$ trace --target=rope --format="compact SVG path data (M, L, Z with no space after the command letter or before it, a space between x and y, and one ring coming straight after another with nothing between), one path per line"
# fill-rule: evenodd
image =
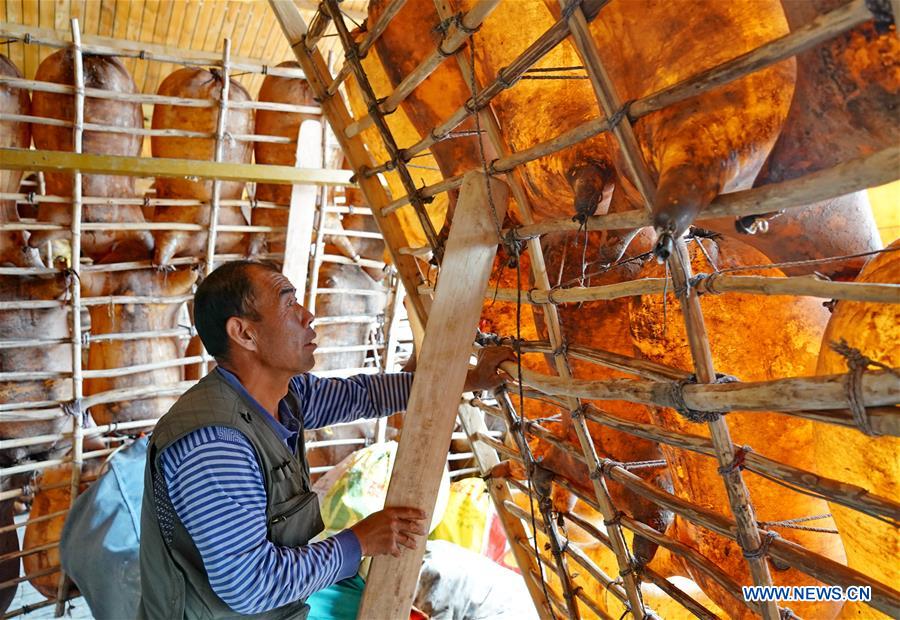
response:
M805 266L837 262L900 250L900 246L896 247L889 247L878 250L834 257L799 261L792 261L777 263L732 267L721 270L721 273L730 273L735 272L777 268Z
M718 271L709 274L703 273L697 274L690 279L690 287L696 290L698 296L703 294L720 295L722 292L716 289L715 286L716 280L723 274Z
M674 403L673 408L689 420L696 423L711 422L716 420L728 411L705 411L695 410L688 407L684 399L683 390L686 385L693 384L697 384L697 379L695 373L686 378L670 384L670 395ZM714 383L718 384L740 382L737 378L733 376L721 373L717 373Z
M880 362L875 361L864 355L860 350L850 346L845 339L841 338L840 342L833 342L829 343L830 348L845 358L849 371L846 386L848 402L856 424L865 435L872 436L878 436L883 435L872 428L870 419L866 410L862 388L862 377L871 365L890 372L896 376L900 375L890 367Z
M729 475L744 468L745 465L746 455L753 450L749 445L744 445L737 448L730 463L725 466L720 466L718 469L718 473L723 476Z
M753 550L749 550L743 549L742 551L744 558L750 560L762 558L766 556L769 548L774 540L781 537L777 533L769 530L764 532L764 537L757 549Z
M762 528L775 527L815 532L819 533L840 534L836 529L830 528L797 525L801 523L829 518L832 516L829 512L824 514L777 521L770 521L768 522L758 521L757 525Z

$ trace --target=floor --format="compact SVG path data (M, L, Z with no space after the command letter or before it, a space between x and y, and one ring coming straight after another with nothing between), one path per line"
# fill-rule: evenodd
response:
M20 583L15 597L10 605L8 611L14 611L29 605L39 604L47 600L44 596L37 591L27 582ZM67 608L67 613L62 617L80 620L93 620L93 617L84 599L80 597L69 602ZM49 605L21 615L14 616L18 618L37 619L46 619L55 618L55 605ZM16 522L24 522L27 518L27 514L16 517ZM24 527L18 530L21 545L21 539L24 534Z

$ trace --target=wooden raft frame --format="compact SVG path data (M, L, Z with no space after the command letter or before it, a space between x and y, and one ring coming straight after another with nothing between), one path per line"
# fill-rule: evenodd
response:
M318 289L314 282L319 268L326 263L351 264L380 269L385 263L324 253L324 235L355 236L356 232L324 228L325 213L371 214L370 209L329 204L324 189L353 185L350 171L320 168L323 156L299 159L296 166L227 163L220 161L225 135L224 113L231 107L322 115L321 107L262 102L213 101L136 93L130 94L83 87L82 56L86 53L141 58L148 62L172 62L185 66L219 66L226 77L235 69L261 74L304 78L302 70L271 67L258 60L232 57L228 39L219 54L92 36L81 37L79 23L73 18L70 33L11 24L0 24L0 35L32 45L75 49L75 84L71 86L0 75L0 84L19 89L74 94L75 116L73 122L29 116L0 115L0 119L72 127L75 152L0 148L0 168L34 171L70 171L76 176L71 197L31 193L0 193L0 199L32 204L72 204L72 224L67 226L29 221L0 223L0 231L29 230L67 231L72 248L72 272L76 274L103 273L154 268L149 260L100 264L81 264L81 234L101 230L178 230L210 233L203 257L182 257L171 260L173 267L211 270L213 265L245 256L215 253L216 233L286 233L298 227L311 244L291 246L289 256L269 253L256 258L284 260L286 272L299 279L298 289L307 289L306 302L315 305L316 294L359 294L367 291ZM38 347L69 344L74 368L68 372L0 371L0 381L70 379L73 386L73 399L0 403L0 418L12 421L51 420L72 412L73 428L62 433L0 440L0 450L70 442L73 453L61 458L34 460L0 468L0 479L72 463L72 479L53 485L29 485L0 492L0 500L11 500L55 488L69 488L74 503L81 483L93 482L80 471L84 462L109 457L125 437L151 431L156 419L130 421L85 428L83 416L92 406L160 396L179 396L195 382L121 388L85 396L82 387L84 379L123 376L161 368L199 364L205 367L210 358L205 354L115 368L83 369L82 350L91 343L173 337L187 339L197 334L191 325L165 330L100 334L82 333L81 310L112 304L185 304L193 295L117 295L82 297L77 277L72 277L67 300L0 300L0 310L70 308L70 338L48 338L41 334L0 341L0 348ZM84 97L150 104L166 104L193 107L219 107L219 121L213 134L174 130L122 129L84 122ZM80 153L84 130L103 131L108 129L138 135L169 135L216 138L215 161L95 155ZM80 174L117 174L137 177L182 176L187 169L196 177L214 180L211 201L135 197L128 199L81 196ZM85 205L115 204L142 206L198 206L211 208L210 224L163 223L82 223L81 211ZM394 303L386 310L383 347L374 342L322 348L322 353L355 350L375 351L379 367L346 369L324 373L332 375L395 369L397 339L399 281L391 276L386 294ZM293 185L291 206L251 199L221 200L218 189L227 180L288 184ZM225 206L288 210L288 226L219 225L215 213ZM59 574L56 597L5 612L2 617L14 617L53 605L60 616L69 598L67 577L59 568L51 567L6 581L0 587L9 587L40 576ZM62 273L59 268L1 267L0 276L53 276ZM365 444L364 439L308 441L308 449ZM5 532L67 514L64 510L0 528ZM4 561L55 549L58 542L5 555ZM231 136L237 140L288 143L288 137L249 135ZM363 322L375 325L377 316L326 317L332 322ZM109 447L85 452L84 439L101 436ZM313 469L321 474L331 466Z
M756 396L740 393L735 385L717 385L698 295L703 292L804 295L900 304L900 285L835 283L808 277L785 278L692 274L683 239L676 240L668 261L672 280L648 279L607 286L557 291L550 288L539 237L547 232L576 230L580 224L567 220L534 223L517 167L604 132L614 133L646 207L654 205L654 188L629 125L638 118L803 52L873 18L863 0L855 0L758 49L623 106L610 82L586 26L606 4L606 0L576 0L570 10L487 86L480 86L464 106L415 144L399 149L383 118L440 64L432 58L454 55L466 80L471 81L468 51L460 42L459 27L472 28L486 19L497 3L486 0L466 16L453 16L447 0L434 0L439 17L454 24L436 49L383 100L376 102L358 57L371 47L404 3L394 0L359 46L353 43L333 0L320 3L316 31L308 38L305 23L289 0L269 0L348 157L389 244L413 306L423 327L434 290L414 267L414 256L441 256L438 246L409 247L393 213L411 203L423 222L422 200L462 186L467 172L416 190L404 182L408 195L388 197L377 177L394 169L407 178L406 164L475 113L500 156L483 171L507 180L524 224L497 236L528 242L536 288L531 291L500 290L497 298L543 306L549 329L548 342L524 343L522 350L555 354L557 377L523 373L525 392L571 412L582 450L566 445L537 423L524 424L526 433L553 443L595 472L593 495L586 495L564 480L555 480L611 521L606 535L572 513L560 516L589 532L616 555L622 580L607 576L574 546L554 546L555 525L542 516L538 530L552 544L549 558L528 544L529 517L508 499L510 485L534 497L534 484L492 480L489 488L540 616L580 617L580 604L604 619L610 615L567 581L566 556L583 568L640 620L653 612L644 606L639 590L641 578L658 586L697 617L712 618L714 614L653 571L635 575L635 561L623 540L623 527L671 550L742 601L739 584L692 549L626 516L619 518L605 486L609 479L709 530L736 541L747 551L761 550L762 536L740 468L729 467L737 453L723 419L708 423L710 438L681 434L585 408L580 399L628 400L672 407L651 384L661 386L685 379L685 371L602 351L563 347L556 304L642 294L663 294L670 284L678 293L698 382L683 390L696 408L775 410L802 417L858 428L847 406L846 375L786 379L755 383ZM583 60L598 102L598 117L548 141L514 153L503 142L490 101L565 38L571 37ZM628 465L598 457L585 420L716 458L731 505L732 518L722 517L653 486L628 471ZM802 206L896 180L900 174L900 147L893 147L801 178L719 197L698 219L755 214ZM829 584L872 586L872 606L888 614L900 614L900 592L782 538L747 560L755 585L771 585L767 555ZM900 521L900 503L751 453L745 467L789 486L870 514ZM499 408L473 400L460 408L460 416L484 474L501 456L528 464L522 449L486 437L474 409L516 423L512 404L501 399ZM887 373L867 373L865 403L872 425L885 434L900 435L897 376ZM407 563L390 577L405 586L366 593L360 615L399 618L405 613L417 567ZM330 76L314 43L333 22L348 55L338 75ZM632 381L574 381L567 362L574 357L638 376ZM648 209L588 218L586 230L636 228L650 224ZM337 92L352 74L367 99L368 114L354 121ZM375 124L392 160L375 164L360 140L360 131ZM806 386L790 404L770 397L784 381ZM755 613L772 620L786 611L771 603L744 603ZM402 440L413 445L443 441L443 434L410 433ZM541 564L560 576L561 595L542 582ZM431 474L416 488L431 489Z

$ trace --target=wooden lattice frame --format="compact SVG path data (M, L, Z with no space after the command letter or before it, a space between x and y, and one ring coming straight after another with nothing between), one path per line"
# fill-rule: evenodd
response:
M684 435L582 408L579 398L628 400L663 406L674 404L640 392L639 380L629 389L615 391L609 383L571 381L566 358L580 353L562 348L556 303L665 292L665 280L643 280L587 289L550 291L538 236L550 232L576 229L581 225L564 219L535 224L516 167L603 132L612 132L625 154L628 170L648 207L653 204L653 187L629 124L647 114L800 53L872 18L863 0L855 0L796 31L722 65L621 107L586 28L606 0L563 3L564 17L454 114L414 145L399 150L383 118L435 69L434 54L455 55L465 78L471 80L466 49L459 47L461 32L476 27L497 4L489 0L465 16L458 16L438 48L378 106L358 58L363 50L353 44L334 0L323 1L318 12L334 20L348 56L336 78L330 75L294 6L285 0L269 0L350 161L395 257L404 261L397 267L423 326L431 287L424 285L409 258L440 248L408 248L393 212L411 202L421 214L422 199L462 186L464 173L389 200L376 175L396 168L406 178L406 163L476 112L500 156L486 171L492 175L504 175L517 202L524 225L503 233L515 240L528 240L536 288L527 294L527 303L542 304L548 321L549 343L536 343L544 352L554 352L559 377L542 377L529 372L522 380L572 413L582 449L581 453L557 441L557 445L596 472L593 498L568 488L609 519L616 514L604 484L611 479L704 527L738 542L745 551L759 550L762 540L740 470L729 466L737 454L723 419L709 423L710 439ZM511 155L490 108L492 99L566 36L571 36L582 57L603 114L553 139ZM685 320L698 383L683 390L703 410L702 398L724 393L728 408L753 409L752 398L736 400L723 385L711 390L703 386L716 381L698 297L705 287L756 294L786 294L900 303L895 285L822 282L816 279L727 276L703 280L692 277L684 241L678 239L668 262ZM597 456L584 419L717 458L735 519L724 518L647 484L620 464ZM900 147L894 147L798 179L720 197L697 219L766 213L774 209L794 208L896 180L900 162ZM696 552L628 517L613 520L607 537L595 531L596 537L614 551L624 578L621 587L570 546L565 552L627 605L636 619L646 615L630 555L620 534L622 526L676 552L737 597L741 588ZM888 614L900 612L900 592L788 541L774 540L765 554L752 554L748 561L755 585L770 585L766 554L827 583L872 586L872 606ZM551 606L569 617L579 617L573 594L562 575L565 602L548 590L535 591L536 560L555 572L564 568L563 552L554 544L551 559L535 553L522 536L523 516L508 499L509 485L492 481L491 492L541 617L552 616ZM893 499L859 494L845 484L750 454L747 467L856 509L897 519L900 507ZM845 408L846 393L841 390L847 374L785 381L814 382L823 395L814 402L794 402L785 413L858 428ZM883 434L900 435L895 377L877 371L868 377L891 384L882 392L872 384L864 399L871 420ZM581 358L658 382L683 380L683 371L599 351L580 351ZM471 408L463 407L460 415L485 473L500 455L522 461L521 451L485 437ZM589 217L587 230L634 228L650 224L647 210ZM339 85L353 74L367 97L368 115L354 121L337 94ZM358 134L374 123L392 156L390 161L374 165ZM710 612L658 576L642 574L700 617L713 617ZM370 48L405 2L393 0L361 47ZM746 604L754 611L773 620L783 612L774 602ZM481 410L513 420L512 404L501 401L500 410L476 403ZM496 298L525 301L526 292L505 289ZM528 432L552 442L552 434L530 423ZM442 20L451 16L446 0L434 0ZM762 401L779 382L757 383ZM756 410L787 408L769 401L756 403ZM576 597L597 613L599 607L577 591ZM552 541L555 527L542 519L545 532ZM525 493L534 494L533 487L510 481ZM562 515L590 531L575 515ZM325 32L320 19L314 37Z
M115 451L115 447L85 452L84 439L116 433L135 434L151 430L156 419L130 421L86 428L81 414L94 406L150 397L178 396L193 385L193 381L115 389L85 396L82 387L85 379L117 376L175 366L203 364L210 360L207 353L151 363L98 370L83 369L81 350L92 342L195 336L193 328L98 334L82 333L80 318L86 308L116 304L184 304L193 295L115 295L82 297L78 275L153 268L150 260L97 264L80 264L82 233L106 230L173 230L209 233L205 256L173 258L172 267L203 267L207 274L215 264L247 257L242 255L214 253L216 232L244 233L289 233L294 214L292 197L288 227L240 225L219 225L215 213L220 207L287 208L271 202L243 199L221 200L218 188L223 181L237 180L294 185L294 192L307 186L317 188L351 185L349 171L293 166L222 163L221 149L225 139L225 112L232 107L321 115L321 107L264 102L212 101L137 93L123 93L85 87L81 60L86 53L141 58L149 62L173 62L185 66L219 66L226 78L232 69L291 78L303 78L303 70L274 67L249 59L232 60L229 41L225 39L221 55L99 37L82 37L78 21L73 19L70 32L41 30L35 36L26 25L0 23L0 36L32 45L74 49L75 84L71 86L0 75L0 83L13 88L74 95L75 118L72 122L33 116L0 115L0 120L72 127L75 152L2 149L3 169L71 171L75 176L72 197L0 192L0 199L34 204L72 204L72 225L26 222L0 222L0 231L43 230L68 232L72 250L68 295L64 300L0 300L0 311L71 307L70 337L62 338L35 337L0 340L1 348L32 347L65 344L71 348L73 371L0 371L0 381L55 379L67 378L73 385L72 399L0 403L0 416L26 420L43 420L70 412L74 422L71 432L0 440L0 451L70 441L73 454L60 458L31 461L0 468L0 477L39 471L71 462L73 477L61 483L0 491L0 500L12 500L29 494L67 487L74 503L81 485L94 480L82 475L82 465L91 459L102 459ZM82 135L85 130L103 131L109 127L84 122L84 97L154 105L164 104L194 107L218 107L220 119L214 133L143 128L117 129L124 134L216 138L215 161L183 160L85 154L81 152ZM134 176L182 176L188 167L199 178L212 179L214 189L211 201L152 198L117 199L117 203L136 206L205 206L211 209L210 223L82 223L81 211L85 205L108 204L109 198L81 195L80 174L128 174ZM8 618L53 605L61 615L70 596L67 578L59 567L50 567L1 583L4 588L42 576L60 574L56 597L5 612ZM383 262L363 259L357 261L324 253L323 229L316 230L316 269L324 262L357 264L362 267L383 268ZM59 267L1 267L0 276L59 276ZM326 212L370 214L368 209L330 205L323 196L317 207L321 220ZM396 346L397 305L395 301L386 319L385 338L389 346ZM0 534L65 515L68 509L0 528ZM232 139L256 142L291 143L287 136L231 135ZM58 542L6 554L0 559L9 560L57 548ZM366 443L363 439L308 441L307 448ZM392 283L388 294L395 300L401 290ZM352 236L352 231L328 230L326 234ZM316 204L301 205L312 219ZM257 258L282 259L282 254L265 254ZM333 347L334 353L353 347ZM312 300L317 288L311 285Z

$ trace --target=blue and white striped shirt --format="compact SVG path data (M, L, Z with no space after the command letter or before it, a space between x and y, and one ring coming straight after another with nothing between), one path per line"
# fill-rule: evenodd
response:
M231 428L204 427L178 440L161 454L162 474L172 508L194 541L203 560L213 591L236 612L246 614L259 613L280 607L352 576L357 572L361 556L360 542L349 529L319 542L295 548L277 546L266 538L266 494L264 480L251 444L243 434ZM325 379L306 374L293 378L289 387L304 402L302 428L311 429L363 418L383 417L405 409L413 376L410 372L382 375L361 375L345 379ZM301 422L292 416L282 400L279 406L280 421L263 414L291 450L295 448ZM234 375L220 367L215 369L260 411L266 412L246 391ZM168 502L158 502L160 512L165 512ZM160 514L161 526L170 520Z

